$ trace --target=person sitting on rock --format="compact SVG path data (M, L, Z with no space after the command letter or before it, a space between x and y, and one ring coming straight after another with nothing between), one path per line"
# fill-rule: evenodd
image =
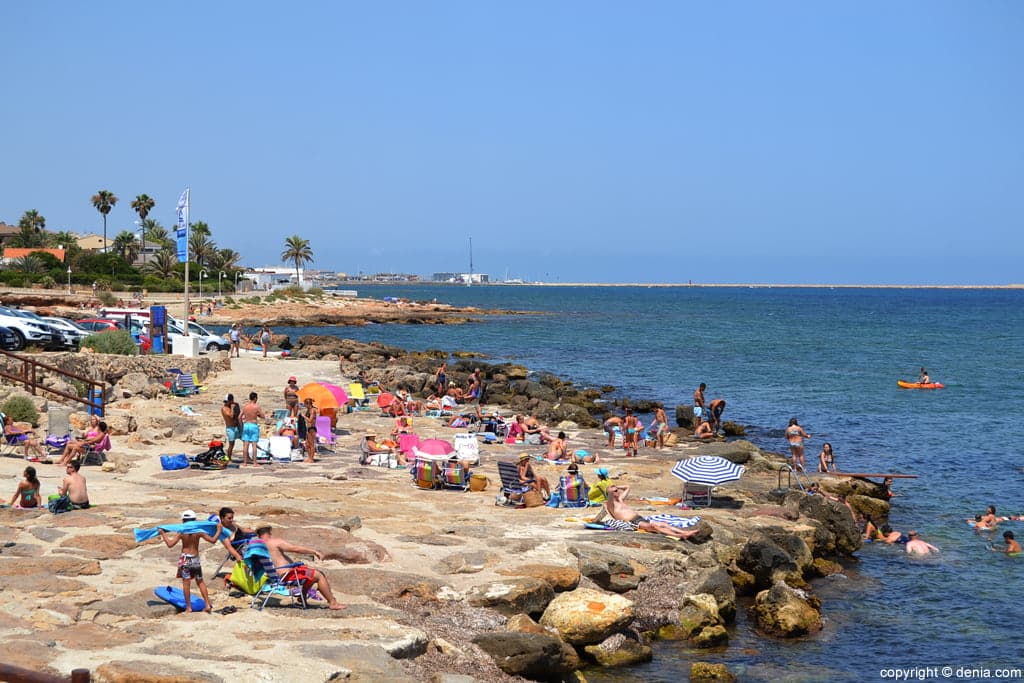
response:
M615 483L609 477L609 470L605 467L600 467L595 471L599 481L589 488L588 499L591 504L602 504L606 502L608 498L608 489Z
M524 421L523 426L526 443L542 444L554 441L554 437L551 436L547 427L542 425L536 415L532 415Z
M567 439L565 433L560 431L555 439L549 443L547 452L544 457L551 460L562 460L567 459Z
M605 515L599 515L594 521L604 521L606 525L614 529L626 531L635 531L639 530L654 533L658 533L672 538L687 539L700 533L699 529L694 528L686 529L680 529L663 522L653 522L639 514L624 501L630 490L628 486L614 485L608 488L609 497L604 506Z
M694 433L694 437L702 440L714 438L715 433L710 423L707 419L703 419L697 429Z

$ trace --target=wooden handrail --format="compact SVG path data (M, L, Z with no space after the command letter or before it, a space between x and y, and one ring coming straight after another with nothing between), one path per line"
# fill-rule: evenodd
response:
M88 669L75 669L70 673L71 678L40 673L5 664L0 663L0 680L9 683L69 683L90 683L91 675Z
M18 353L0 349L0 353L16 360L22 363L20 374L11 374L0 367L0 376L16 383L23 383L28 391L35 396L38 390L47 392L71 401L83 404L90 410L96 409L100 417L105 416L105 397L106 393L104 382L96 380L63 370L57 367ZM78 380L88 386L86 398L41 385L37 375L38 367L63 377Z

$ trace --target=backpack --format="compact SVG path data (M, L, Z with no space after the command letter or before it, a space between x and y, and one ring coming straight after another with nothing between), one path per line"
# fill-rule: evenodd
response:
M194 457L195 462L203 466L226 467L228 458L224 451L222 442L215 440L210 442L208 450Z

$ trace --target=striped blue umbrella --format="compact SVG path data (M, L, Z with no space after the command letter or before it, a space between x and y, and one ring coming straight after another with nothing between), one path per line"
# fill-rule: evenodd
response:
M745 471L745 467L718 456L697 456L692 458L681 460L672 468L671 473L685 482L716 486L729 481L738 480Z

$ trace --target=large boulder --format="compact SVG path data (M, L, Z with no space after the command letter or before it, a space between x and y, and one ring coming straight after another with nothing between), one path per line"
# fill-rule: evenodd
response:
M847 500L853 509L869 518L877 524L882 523L887 520L890 512L890 503L885 500L865 495L854 494L847 497Z
M793 557L792 557L768 536L762 533L757 533L741 549L736 560L738 568L752 575L756 586L762 588L770 587L774 582L787 580L798 583L802 582L802 573Z
M554 592L550 584L540 579L529 577L518 577L476 586L468 591L466 598L470 605L481 607L488 607L508 616L521 613L530 614L539 614L545 611L554 596Z
M517 631L479 633L471 641L489 655L500 669L509 675L526 677L535 680L548 680L573 671L580 667L580 659L572 647L552 635Z
M850 555L862 546L862 538L849 509L840 503L815 495L807 495L801 492L790 492L785 499L786 503L795 506L800 513L816 523L821 533L816 535L814 553L818 555L828 553Z
M599 665L606 668L629 666L649 661L653 658L653 652L651 647L622 633L616 633L598 644L584 646L584 652L588 655Z
M692 405L677 405L675 412L677 426L691 429L695 428L695 420Z
M633 602L618 595L608 594L590 588L577 588L576 590L559 594L548 605L540 621L541 625L554 627L566 642L576 645L586 645L600 642L614 633L624 628L632 621L634 614Z
M730 575L724 567L716 566L706 571L695 583L695 592L712 595L715 600L719 614L725 623L733 622L736 612L736 590Z
M694 453L700 455L706 455L722 457L736 464L745 464L750 460L752 456L759 453L758 448L748 441L741 440L726 442L718 442L714 441L699 444L698 448Z
M782 637L793 637L805 635L820 630L822 626L820 612L811 605L808 593L791 587L778 580L771 588L758 593L755 599L754 612L758 626L763 632Z
M578 564L580 573L603 589L619 593L636 589L643 578L636 575L633 565L627 556L601 547L588 545L571 547L570 552L578 558Z
M689 683L734 683L737 679L735 675L727 668L725 664L705 662L693 662L690 667L689 676Z

